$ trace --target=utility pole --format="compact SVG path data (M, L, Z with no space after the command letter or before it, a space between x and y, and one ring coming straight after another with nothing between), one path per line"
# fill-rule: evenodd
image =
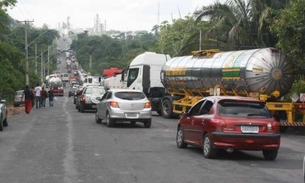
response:
M49 65L50 59L49 61L50 53L50 46L48 46L48 61L47 68L48 66L47 71L47 75L49 75Z
M43 59L43 51L41 54L41 84L43 81L43 64L44 66Z
M26 85L29 85L29 69L28 54L28 45L27 34L28 24L32 22L33 22L35 21L30 21L27 20L23 21L16 21L20 23L21 23L21 22L25 24L25 58L26 66L25 73Z
M35 41L35 74L37 75L38 74L37 69L37 44Z

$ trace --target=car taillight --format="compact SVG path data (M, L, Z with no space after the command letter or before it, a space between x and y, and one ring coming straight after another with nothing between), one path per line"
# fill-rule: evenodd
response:
M146 102L144 106L144 108L151 108L151 102Z
M225 120L217 119L211 119L211 124L216 127L216 131L223 131L223 129L226 125L224 121Z
M268 131L273 131L273 132L278 133L279 133L279 122L275 121L271 124L272 123L270 123L269 122L267 126ZM273 130L269 130L269 129L268 125L270 124L271 126L271 129Z
M118 103L114 101L110 101L109 104L111 107L115 108L119 108L119 107Z
M295 108L298 109L305 109L305 104L295 104Z
M81 98L81 101L85 101L86 100L86 96L84 94Z

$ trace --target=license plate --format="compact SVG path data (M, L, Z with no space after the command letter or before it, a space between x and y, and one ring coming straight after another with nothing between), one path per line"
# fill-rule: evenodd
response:
M242 133L258 133L259 131L259 127L257 126L241 126L241 129Z
M131 118L137 118L138 116L138 114L136 113L126 113L126 117Z

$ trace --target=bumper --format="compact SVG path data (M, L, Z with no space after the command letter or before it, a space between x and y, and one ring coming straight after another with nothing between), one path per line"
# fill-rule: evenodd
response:
M112 110L110 113L110 117L115 120L118 121L135 121L146 122L146 121L151 119L152 117L152 115L151 110L133 111L126 111L116 110ZM132 113L137 115L135 116L129 117L127 114L127 113Z
M64 91L62 90L53 90L54 95L57 96L64 96Z
M272 150L279 149L280 145L280 134L232 134L220 132L211 132L211 137L214 147L224 149L226 149L230 147L239 150Z

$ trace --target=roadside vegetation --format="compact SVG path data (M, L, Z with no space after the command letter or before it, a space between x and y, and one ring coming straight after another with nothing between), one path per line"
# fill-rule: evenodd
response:
M270 47L277 47L288 55L295 67L297 81L291 92L297 92L302 90L302 85L303 75L305 67L304 60L305 17L303 13L305 9L305 2L296 0L275 0L271 1L253 0L229 0L224 3L216 2L208 6L201 6L201 8L192 14L183 17L173 18L172 22L164 21L159 25L153 25L151 32L143 31L139 31L134 35L129 35L122 33L115 38L111 38L109 33L97 36L89 35L86 31L75 36L73 32L73 41L71 47L76 53L77 59L84 70L88 71L93 75L100 75L103 70L110 67L116 67L123 68L127 67L134 57L141 53L148 51L168 54L172 57L177 56L190 55L192 51L203 49L218 49L222 51L226 51ZM18 2L15 0L6 0L0 2L0 60L1 64L0 71L0 93L11 100L14 91L23 88L25 84L25 59L24 36L24 24L11 19L5 9L13 6ZM50 30L46 25L41 28L35 28L29 25L28 30L28 39L29 43L40 35L44 34L37 40L38 56L35 56L35 50L34 43L29 46L30 80L30 86L34 85L40 81L40 66L41 52L43 52L50 46L56 50L53 40L59 37L58 33L54 30ZM50 70L54 69L56 58L55 50L51 55L51 59ZM37 73L34 59L38 57Z

